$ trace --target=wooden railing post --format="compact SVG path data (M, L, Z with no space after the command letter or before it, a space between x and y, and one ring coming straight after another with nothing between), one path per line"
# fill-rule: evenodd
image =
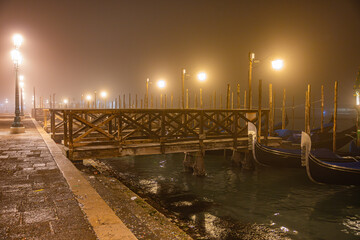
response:
M51 127L52 139L55 139L55 132L56 134L55 125L55 110L51 109L53 110L49 110L51 111Z
M73 114L71 110L70 110L68 115L69 117L68 121L69 127L69 146L68 144L69 148L69 158L72 159L73 155L74 146L73 145Z
M63 112L63 119L64 123L63 127L64 131L64 145L67 146L68 146L68 126L67 113L64 109L62 112Z

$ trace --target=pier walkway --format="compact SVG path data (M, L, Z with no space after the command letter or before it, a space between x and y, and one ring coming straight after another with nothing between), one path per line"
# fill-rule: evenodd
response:
M40 126L30 118L26 118L22 121L26 129L26 133L13 135L9 134L9 128L13 120L13 116L0 114L0 239L113 239L138 239L134 236L137 227L144 229L140 226L132 226L131 232L109 206L105 202L80 172L62 153L56 144ZM180 230L180 237L168 236L172 239L190 239ZM161 239L154 236L148 239Z

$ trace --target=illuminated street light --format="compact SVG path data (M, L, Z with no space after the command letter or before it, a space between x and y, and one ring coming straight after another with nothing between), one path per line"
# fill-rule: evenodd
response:
M207 77L206 73L202 72L200 72L197 76L199 81L204 82L207 78Z
M86 97L86 99L88 102L88 108L90 108L91 95L89 93Z
M273 60L272 63L272 68L275 70L280 70L282 69L284 65L284 61L280 59L275 59L277 60Z
M20 34L17 34L13 36L13 42L15 49L11 51L11 56L14 64L15 74L15 114L14 121L10 129L11 134L12 133L21 133L25 132L25 128L24 128L22 123L21 122L19 104L19 84L18 73L19 67L22 62L22 58L21 54L18 49L19 49L22 43L23 39Z
M15 49L19 49L23 41L23 37L19 34L15 34L13 37L13 41L15 48Z
M167 83L163 80L159 80L157 83L157 86L161 89L165 88L166 84Z
M67 108L68 100L69 99L64 99L63 102L65 104L65 108Z
M106 102L107 92L106 91L102 91L100 94L101 97L104 98L104 108L106 108Z

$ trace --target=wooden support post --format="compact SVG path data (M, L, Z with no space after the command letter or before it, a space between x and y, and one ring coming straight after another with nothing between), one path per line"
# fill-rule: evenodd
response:
M52 98L51 93L49 99L50 99L49 104L49 108L52 108Z
M245 110L247 106L246 103L247 95L246 97L247 93L246 95L246 89L244 92L244 108Z
M258 92L259 90L258 95L259 93L258 100L258 140L260 143L261 137L262 120L262 80L260 79L259 81Z
M128 97L129 95L129 100L128 104L129 106L128 107L129 109L132 108L131 94L130 92L129 94Z
M139 100L141 101L141 109L144 109L143 100L144 99Z
M338 83L339 82L335 81L334 90L334 114L333 131L333 152L337 151L336 150L336 138L337 122L337 103L338 87Z
M220 92L220 109L223 109L223 102L222 99L223 101L222 95Z
M173 94L171 94L171 97L170 102L171 100L170 108L173 108Z
M135 109L139 108L138 107L138 98L136 93L135 98Z
M269 84L269 112L270 110L269 117L269 130L271 136L273 133L273 121L272 116L273 118L273 97L272 84Z
M213 107L212 105L213 103L212 95L210 93L209 102L210 103L209 108L212 109Z
M308 125L307 127L308 121L308 91L306 91L305 98L305 117L304 115L305 123L304 128L306 133L309 133L307 132L308 130Z
M311 86L312 85L308 84L308 117L307 121L308 120L307 126L308 130L307 128L307 133L310 134L311 128L310 130L310 125L311 113L310 115L311 109Z
M214 90L214 100L213 98L214 104L213 102L214 109L217 109L216 102L216 90Z
M124 93L123 96L123 109L126 109L126 97Z
M232 91L231 96L231 109L234 109L234 94Z
M226 109L230 109L230 84L227 84L227 92L226 105Z
M190 108L189 107L189 91L190 90L186 89L186 109Z
M73 148L74 150L73 141L73 114L70 110L70 114L69 112L68 117L69 123L68 121L69 127L69 136L68 141L69 139L68 143L69 151L69 159L72 160L73 154Z
M160 94L160 108L163 108L163 96L164 95Z
M240 103L241 105L240 98L240 84L237 84L237 109L240 109L241 108Z
M62 111L63 113L63 118L64 126L63 124L64 136L64 146L68 146L68 118L67 113L66 111Z
M322 84L321 89L321 127L320 125L321 129L321 133L323 133L323 129L324 117L324 87Z
M285 123L286 109L285 111L286 103L286 89L283 89L283 96L282 111L282 129L285 129Z
M194 103L194 108L197 109L198 108L197 101L197 95L195 92Z
M35 87L33 89L34 100L33 98L34 112L34 118L36 121L36 100Z
M153 95L151 93L151 106L152 110L154 106L153 103Z
M274 90L273 92L273 99L272 104L273 102L272 106L273 110L272 108L272 117L271 115L272 120L271 125L272 123L271 129L272 127L272 131L274 131L274 127L275 117L276 116L275 113L276 113L275 110L276 100L275 102L276 97L275 99L276 95Z
M55 110L52 110L51 113L51 130L52 136L51 134L52 139L54 139L55 141L55 136L56 132L55 127Z
M202 90L200 87L200 109L203 109L203 97Z
M167 106L167 96L168 95L164 94L164 107L166 110Z

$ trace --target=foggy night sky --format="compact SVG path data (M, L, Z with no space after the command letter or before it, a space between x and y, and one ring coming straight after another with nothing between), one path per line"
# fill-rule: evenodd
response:
M23 34L24 42L20 50L25 60L19 71L25 76L25 87L27 102L31 102L32 88L36 86L37 96L47 97L54 92L58 100L65 98L80 100L80 96L95 91L107 90L111 99L121 94L136 93L142 97L145 92L145 82L148 77L155 83L160 78L166 79L167 87L165 92L169 95L174 92L176 104L181 90L181 69L185 68L190 74L195 75L200 71L205 71L209 77L206 83L201 84L190 78L184 84L193 91L202 87L207 95L215 90L226 94L226 84L230 83L232 90L236 90L236 83L240 83L242 93L248 86L248 53L253 50L257 59L264 60L254 66L253 75L253 97L257 98L257 79L263 79L264 96L267 96L267 84L272 83L279 101L282 89L286 88L289 105L294 94L297 105L303 103L307 84L311 84L315 100L320 99L320 85L324 84L327 104L332 104L333 88L335 79L339 82L340 105L354 105L353 86L360 64L360 0L248 1L177 0L157 1L146 0L142 1L113 1L75 0L71 1L19 0L0 0L0 102L4 102L6 97L13 103L14 95L14 72L10 52L13 48L12 41L13 34L18 33ZM276 72L271 69L270 59L278 57L283 58L286 66L282 71ZM150 88L152 94L160 94L154 83Z

